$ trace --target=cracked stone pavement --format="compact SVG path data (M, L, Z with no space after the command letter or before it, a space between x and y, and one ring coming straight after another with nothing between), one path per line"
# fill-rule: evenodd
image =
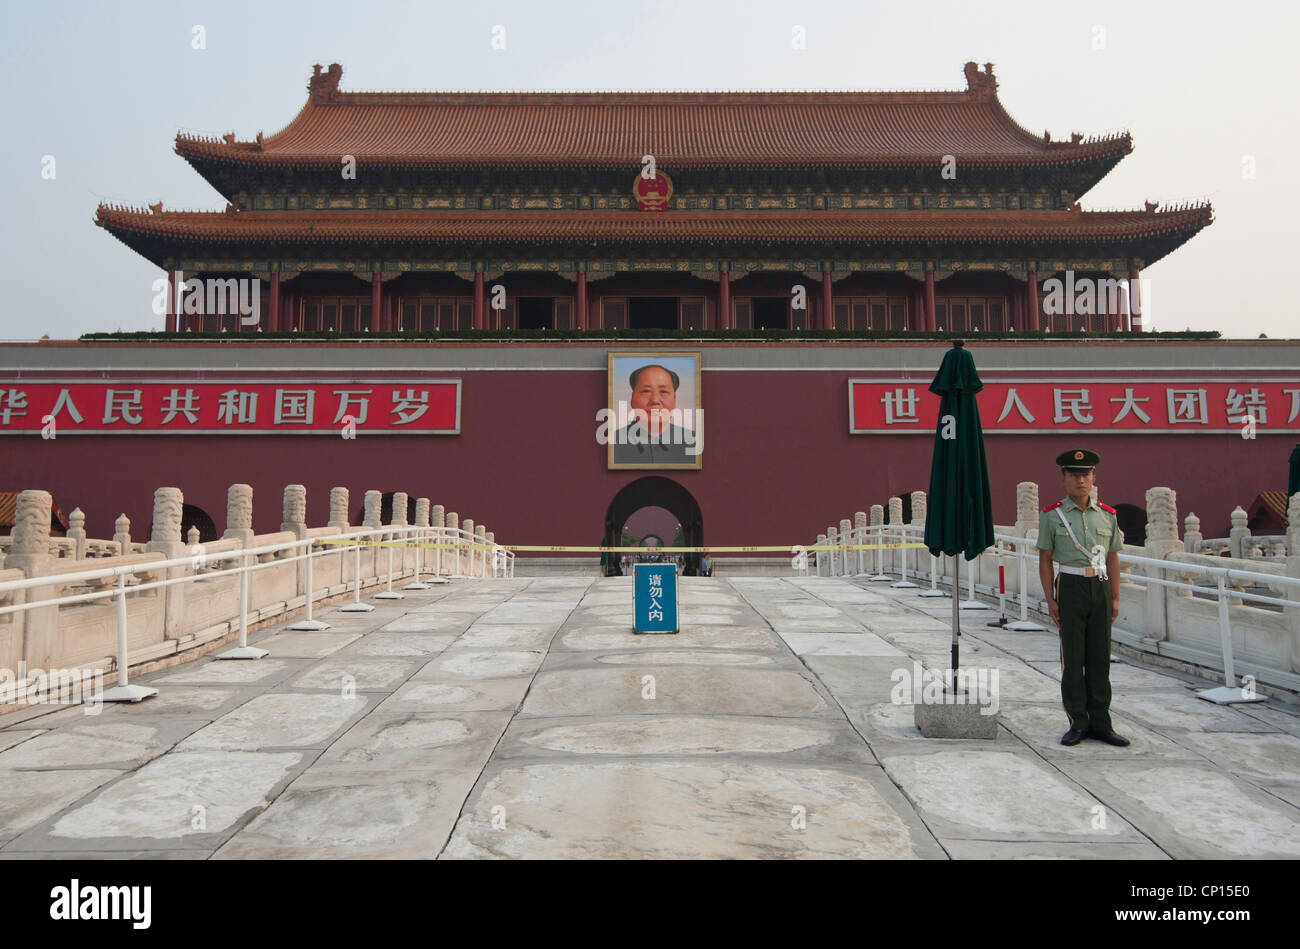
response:
M318 610L329 630L312 633L270 628L250 637L271 655L258 661L198 660L137 679L160 689L156 698L87 715L81 707L45 706L0 718L0 858L115 857L184 858L965 858L980 857L1171 858L1300 856L1300 711L1282 702L1221 707L1196 698L1192 689L1212 684L1119 661L1112 666L1114 727L1133 744L1119 749L1092 740L1064 748L1056 632L1014 632L988 626L990 612L963 612L962 666L998 671L1001 724L997 740L927 740L915 729L911 705L892 701L895 669L947 667L951 601L864 580L766 577L683 578L679 635L633 635L631 579L557 578L458 581L374 605L371 614Z

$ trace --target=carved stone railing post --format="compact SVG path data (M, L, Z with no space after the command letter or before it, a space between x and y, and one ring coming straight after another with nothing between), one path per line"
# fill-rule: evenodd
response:
M1176 493L1168 487L1153 487L1146 492L1147 529L1144 556L1153 559L1163 560L1172 552L1182 550L1185 545L1178 539ZM1169 639L1168 611L1172 597L1167 587L1152 584L1147 586L1146 632L1149 637L1159 640ZM1151 568L1163 578L1171 578L1172 569Z
M446 537L446 542L457 546L453 549L443 551L444 561L449 575L460 575L459 559L460 555L460 538L457 532L460 526L458 512L449 512L445 515Z
M1184 550L1188 553L1200 553L1200 545L1203 539L1200 529L1201 525L1199 517L1193 511L1184 520Z
M490 552L485 550L475 551L475 560L478 565L479 575L484 578L490 577L489 560ZM484 525L478 524L475 530L475 542L479 547L487 543L487 535Z
M927 500L926 491L911 491L911 516L910 525L920 527L921 531L914 531L908 538L908 542L922 542L924 527L927 515ZM913 571L919 576L924 569L928 580L929 562L929 556L927 552L918 548L905 552L911 554L911 562Z
M85 526L85 515L79 507L73 510L69 516L69 529L66 535L67 539L73 541L73 558L77 560L85 559L87 549Z
M1026 537L1030 530L1036 530L1039 518L1039 487L1037 483L1025 481L1017 484L1015 533L1019 536Z
M464 550L460 560L460 572L466 576L470 576L473 565L473 550ZM460 525L466 536L465 543L472 544L475 527L474 521L471 518L465 517Z
M253 507L253 489L249 484L231 484L228 489L227 502L226 529L222 537L236 539L246 548L252 546L254 534L252 521Z
M839 543L847 545L852 543L852 521L848 519L841 519L838 526ZM850 567L856 552L845 550L841 552L839 560L841 567L841 575L848 576L852 574Z
M854 515L855 543L860 545L869 543L865 530L868 522L866 511L857 511ZM871 562L868 556L869 551L859 550L854 552L851 562L853 567L852 572L856 575L866 574Z
M130 520L124 512L115 520L115 531L113 539L119 548L119 553L123 555L131 554Z
M368 529L374 529L382 527L381 517L382 493L377 490L367 490L364 497L364 517L362 526Z
M1246 556L1244 539L1251 536L1251 532L1247 524L1248 514L1242 507L1238 506L1231 512L1231 528L1229 534L1229 548L1231 557L1240 559Z
M408 527L409 495L405 492L394 492L390 514L390 526L397 527ZM395 576L399 577L405 574L408 562L411 558L409 549L403 546L394 547ZM409 534L405 532L391 534L389 539L396 543L405 543L409 538Z
M338 530L346 530L349 526L349 490L345 487L332 487L330 494L330 514L328 526Z
M304 485L298 484L292 484L285 487L283 495L283 518L279 531L294 533L297 538L301 539L305 536L306 528L306 489Z
M903 523L902 500L900 496L891 496L888 500L888 522L890 526L895 528ZM886 551L889 566L886 572L901 572L901 550L893 549ZM892 544L898 542L899 538L891 534L886 542Z
M446 525L444 505L434 504L431 511L430 525L434 532L435 543L440 545L447 543L446 535L443 531ZM441 575L449 571L447 566L449 562L446 550L438 548L433 551L433 562L435 575Z
M495 549L487 551L488 561L488 577L493 576L495 571L495 566L497 562ZM485 530L484 535L485 543L489 545L495 545L495 536L494 532Z
M818 549L815 554L814 561L815 568L814 575L821 576L823 567L826 562L826 552L821 548L827 543L827 535L823 533L817 535L817 540L816 542Z
M167 560L187 556L188 548L181 535L183 504L183 495L180 489L173 487L160 487L155 491L151 537L144 551L162 553ZM175 583L160 589L164 597L164 638L177 639L183 634L187 583ZM190 573L192 569L188 564L167 569L165 579L173 579Z
M415 526L422 528L429 528L430 501L428 498L417 498L415 509ZM425 546L418 546L415 550L415 557L422 573L426 571L430 560L428 556L430 552ZM416 541L421 545L429 544L430 540L427 532L421 532Z
M884 505L876 504L870 506L869 515L870 527L879 528L884 522ZM868 551L868 572L872 574L881 573L876 567L884 565L883 550ZM873 531L870 543L878 544L883 542L882 532Z
M52 509L52 497L49 492L37 490L23 490L16 499L14 526L11 533L11 543L4 565L6 569L21 569L28 578L48 575L55 565L50 553L50 533ZM54 653L57 636L58 606L20 611L16 614L13 646L15 662L25 659L30 668L48 668ZM15 592L14 603L51 599L56 593L55 586L43 586Z
M839 574L842 561L842 552L834 549L837 544L840 543L838 531L835 526L828 526L826 533L826 542L831 549L829 553L828 563L830 567L829 575L834 576Z

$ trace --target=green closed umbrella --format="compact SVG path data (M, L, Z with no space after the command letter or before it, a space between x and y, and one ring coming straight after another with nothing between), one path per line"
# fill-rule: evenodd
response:
M966 560L973 560L994 543L992 504L984 445L976 395L983 388L972 357L961 340L956 340L944 359L929 389L941 398L933 452L924 541L931 554L964 555ZM952 667L954 678L959 665L959 559L954 568L952 640Z

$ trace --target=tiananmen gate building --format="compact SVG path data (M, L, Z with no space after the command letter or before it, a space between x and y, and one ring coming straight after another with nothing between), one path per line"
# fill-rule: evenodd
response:
M218 531L230 483L254 485L256 530L275 530L284 484L306 484L311 523L323 523L330 487L349 486L356 508L365 489L411 492L492 523L499 543L577 545L616 542L631 515L652 505L676 515L687 544L795 544L869 504L927 487L938 400L927 389L953 333L967 339L986 387L980 398L997 521L1014 522L1016 482L1040 481L1046 502L1060 489L1054 455L1080 444L1101 453L1097 484L1131 538L1142 533L1147 488L1175 487L1181 516L1195 510L1208 537L1226 531L1230 509L1285 484L1285 460L1300 431L1300 342L1175 339L1144 334L1137 280L1213 220L1209 205L1085 212L1079 200L1133 148L1128 134L1057 141L1019 126L1000 104L992 65L965 64L966 89L952 92L344 93L341 66L315 67L304 108L280 133L246 140L177 135L175 150L229 202L217 212L99 206L95 222L168 275L154 338L0 345L0 435L6 458L0 491L40 486L102 533L122 511L146 524L155 487L180 486L191 523ZM613 448L601 442L601 413L634 404L639 384L658 378L697 454ZM58 437L36 438L53 419Z

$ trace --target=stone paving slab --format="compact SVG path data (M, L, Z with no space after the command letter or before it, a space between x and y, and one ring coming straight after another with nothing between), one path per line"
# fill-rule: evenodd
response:
M54 706L0 719L0 859L81 858L548 857L817 857L1103 859L1300 856L1300 709L1280 702L1224 708L1196 698L1190 675L1113 662L1114 723L1134 744L1120 749L1094 741L1060 747L1059 648L1055 631L1019 633L985 625L996 613L962 611L962 667L998 676L999 730L995 741L924 739L914 725L911 693L895 680L949 664L951 602L860 579L749 577L681 580L681 632L664 637L631 634L631 578L547 578L454 582L375 604L373 613L316 612L332 628L311 634L276 626L249 636L271 656L241 663L206 658L136 678L161 690L144 703L107 705L94 717L80 707Z

